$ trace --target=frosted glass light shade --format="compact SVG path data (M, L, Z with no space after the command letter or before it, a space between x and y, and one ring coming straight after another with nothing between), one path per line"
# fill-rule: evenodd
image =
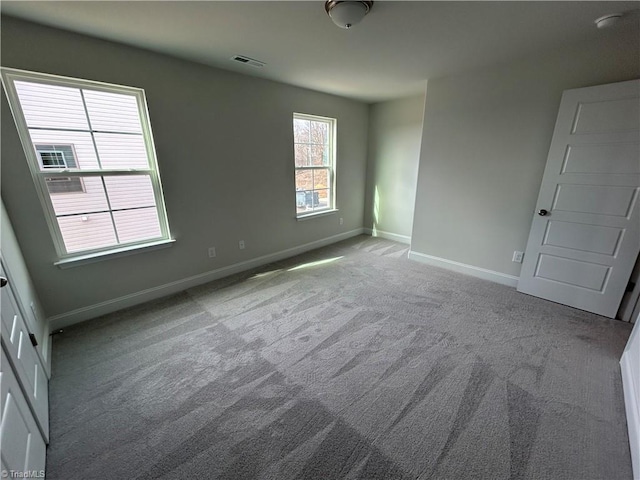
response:
M329 16L335 24L341 28L349 29L350 28L361 21L369 11L369 7L364 3L360 1L343 1L333 5L328 12Z
M614 13L612 14L608 14L596 19L594 23L596 24L597 28L607 28L613 26L619 22L623 15L619 13Z

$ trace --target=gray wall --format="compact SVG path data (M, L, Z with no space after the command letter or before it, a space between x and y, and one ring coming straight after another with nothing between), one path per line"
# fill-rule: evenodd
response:
M603 31L599 41L570 46L503 65L471 71L444 78L430 79L427 94L411 247L413 251L507 274L519 275L521 265L510 261L514 250L524 251L560 101L562 90L627 80L640 76L639 39Z
M415 202L416 182L420 152L425 95L421 94L371 105L369 113L369 155L367 173L367 199L365 211L365 227L377 231L400 236L407 241L411 235Z
M364 215L368 106L359 102L224 71L125 46L3 17L1 41L3 66L145 88L171 230L177 242L170 248L62 270L54 266L55 251L5 97L2 102L2 197L48 317L53 316L320 239L362 228ZM293 111L337 118L338 131L337 164L337 205L341 212L301 222L295 220L292 117ZM208 246L217 248L217 258L207 258ZM246 240L246 250L238 250L238 239Z

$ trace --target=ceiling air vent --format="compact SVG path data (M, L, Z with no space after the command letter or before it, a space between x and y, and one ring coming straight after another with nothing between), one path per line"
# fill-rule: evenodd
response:
M248 65L255 67L262 68L265 64L266 63L244 56L240 55L236 55L232 57L231 56L231 60Z

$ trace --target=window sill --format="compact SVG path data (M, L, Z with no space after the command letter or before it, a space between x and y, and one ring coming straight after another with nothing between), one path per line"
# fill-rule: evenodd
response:
M319 217L333 214L339 211L338 209L332 209L328 210L325 210L297 216L296 219L298 221L303 221Z
M168 240L163 240L137 245L128 246L101 252L75 256L74 257L62 259L53 264L62 269L66 269L120 257L171 247L176 239L170 239Z

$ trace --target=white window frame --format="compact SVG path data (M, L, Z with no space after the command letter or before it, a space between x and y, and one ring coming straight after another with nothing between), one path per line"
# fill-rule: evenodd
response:
M294 190L296 189L295 184L295 173L300 170L330 169L330 177L329 181L330 187L330 204L324 209L317 209L310 212L297 212L297 189L295 203L297 219L303 219L335 212L337 211L336 198L336 167L337 123L337 119L329 117L293 112L293 122L297 119L329 123L329 130L328 128L329 137L328 141L329 147L330 165L297 167L295 160L295 135L293 144L294 148Z
M144 90L139 88L14 69L1 67L0 71L2 82L27 160L54 244L58 257L55 264L63 267L73 262L86 263L98 260L105 256L128 254L137 250L164 246L173 242L169 228L161 182L159 174L155 149ZM104 92L131 95L136 98L146 152L150 167L144 169L100 169L40 168L41 160L31 139L14 82L21 81L57 86L88 89ZM101 177L107 175L148 175L152 184L161 233L160 237L69 253L66 248L46 183L45 177ZM96 130L90 129L92 137Z

